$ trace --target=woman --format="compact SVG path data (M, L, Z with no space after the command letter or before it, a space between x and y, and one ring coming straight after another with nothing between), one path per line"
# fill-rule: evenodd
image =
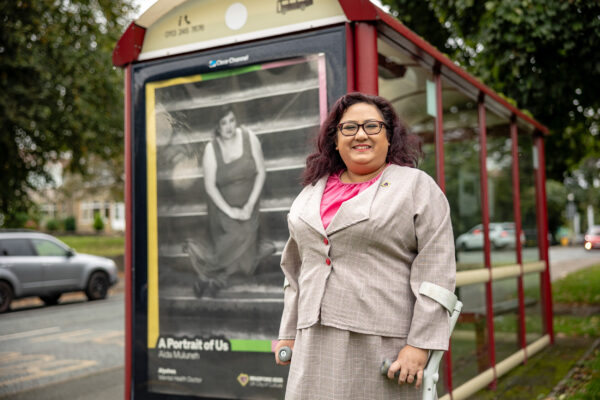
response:
M259 225L258 200L264 184L266 174L261 146L259 140L249 129L238 127L235 115L231 107L227 106L221 113L214 140L207 144L203 156L204 184L208 199L208 222L209 235L212 240L212 246L208 247L190 240L186 243L186 250L198 275L194 288L197 295L201 296L207 291L213 295L220 289L226 285L228 277L234 274L240 274L246 276L253 274L260 260L258 234Z
M286 277L284 307L275 361L282 364L277 355L280 348L287 345L294 348L287 385L286 399L421 399L420 387L429 349L447 349L449 337L448 315L442 306L418 293L420 284L425 280L454 291L455 277L454 244L447 200L435 182L427 175L414 167L421 153L418 137L408 134L389 102L381 97L352 93L338 99L320 130L316 152L308 157L304 178L305 187L293 203L288 218L290 237L282 255L281 266ZM391 379L400 370L398 383L380 375L379 368L385 358L395 359L387 373Z

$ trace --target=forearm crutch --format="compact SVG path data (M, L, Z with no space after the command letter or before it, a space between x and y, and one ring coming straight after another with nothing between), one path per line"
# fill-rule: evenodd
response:
M428 282L423 282L420 287L419 293L432 299L440 304L447 310L450 315L449 333L452 334L463 305L458 299L454 293L438 285ZM428 361L423 374L423 400L431 400L435 399L436 391L436 385L439 379L439 375L438 371L440 362L444 352L443 350L432 350L430 354ZM387 375L387 372L392 362L391 360L386 360L382 363L381 370L382 375ZM399 370L394 377L398 379Z

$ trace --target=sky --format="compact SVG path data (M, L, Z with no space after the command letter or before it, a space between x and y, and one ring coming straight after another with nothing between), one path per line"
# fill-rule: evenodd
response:
M136 13L136 18L143 14L148 8L156 2L156 0L134 0L133 3L134 4L138 6L139 6L139 10L137 14Z

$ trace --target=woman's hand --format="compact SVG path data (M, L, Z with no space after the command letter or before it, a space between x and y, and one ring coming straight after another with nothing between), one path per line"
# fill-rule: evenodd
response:
M391 365L388 371L388 378L393 379L396 372L400 371L398 382L399 384L416 382L415 387L417 388L421 386L423 376L423 372L427 362L428 356L428 351L408 345L407 345L401 349L396 360Z
M231 218L231 219L240 220L245 220L249 218L244 218L244 213L242 208L233 207L229 207L228 209L223 211L227 214L227 216Z
M291 361L283 362L279 360L279 351L282 347L287 346L291 348L293 351L295 340L291 339L287 339L285 340L280 340L277 345L275 349L275 355L276 363L279 365L286 365L290 364Z
M247 220L251 218L252 214L254 208L252 204L248 203L246 203L242 209L241 207L241 213L240 215L242 220Z

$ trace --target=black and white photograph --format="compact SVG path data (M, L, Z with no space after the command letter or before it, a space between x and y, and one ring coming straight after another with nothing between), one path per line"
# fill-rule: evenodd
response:
M320 122L324 107L325 55L318 54L309 56L156 82L147 85L148 137L154 139L155 153L151 150L152 140L148 140L148 152L155 154L156 210L156 270L150 255L148 273L149 293L158 293L158 303L148 307L149 384L158 391L186 394L196 391L202 369L212 370L228 363L254 363L249 355L272 358L272 344L276 339L283 303L283 275L278 264L287 238L287 213L294 198L301 189L300 176ZM184 352L186 343L222 344L220 353L214 348ZM169 379L168 370L177 368L179 377L183 368L191 369L185 381L177 383ZM286 371L267 362L260 366L273 371L263 373L270 376L286 376ZM270 383L277 398L284 381ZM152 180L152 169L149 165L148 180ZM154 212L149 202L149 219ZM154 235L149 227L149 238Z

